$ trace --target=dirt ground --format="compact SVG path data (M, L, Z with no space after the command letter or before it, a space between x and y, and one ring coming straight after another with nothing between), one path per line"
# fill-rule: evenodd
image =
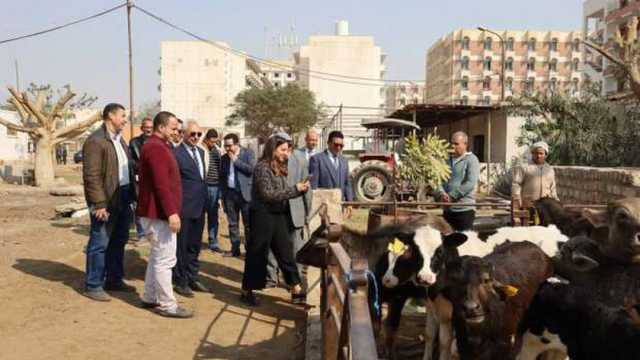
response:
M0 359L274 359L303 359L304 353L305 309L288 304L289 294L281 288L263 292L263 305L253 309L245 307L238 299L243 268L242 260L224 258L206 251L201 254L201 280L213 291L209 294L197 293L194 299L177 298L182 305L195 311L195 318L185 320L163 318L137 306L142 292L148 246L127 247L125 258L126 281L137 288L138 293L116 294L110 303L93 302L79 294L83 286L85 257L83 250L88 238L88 218L72 219L55 219L54 206L69 202L69 197L55 197L35 188L0 184ZM73 182L78 180L78 167L69 166L64 175ZM221 226L221 244L229 246L225 222Z

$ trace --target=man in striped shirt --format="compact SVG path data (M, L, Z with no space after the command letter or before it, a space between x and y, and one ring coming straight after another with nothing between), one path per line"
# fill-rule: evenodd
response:
M217 145L219 138L217 131L212 128L207 131L202 142L205 146L205 161L207 165L207 169L206 180L208 192L207 213L208 233L209 249L214 252L223 253L219 246L217 237L218 231L218 215L220 195L219 182L220 166L221 152Z

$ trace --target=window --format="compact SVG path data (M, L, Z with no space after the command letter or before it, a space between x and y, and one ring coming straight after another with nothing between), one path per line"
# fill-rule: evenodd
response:
M484 70L490 71L491 69L491 61L492 63L491 57L486 57L483 66Z
M579 89L579 79L575 78L572 80L571 89L572 94L574 94L578 93Z
M469 50L470 42L470 41L469 37L464 37L462 41L462 49L465 50Z
M513 78L510 77L506 79L505 86L506 91L508 91L512 92L513 90Z
M280 73L276 72L274 74L274 78L279 78L280 77Z
M469 58L465 56L465 57L462 58L461 63L461 68L464 70L468 70L469 68Z
M535 79L533 77L529 77L531 78L528 78L525 84L525 91L528 93L532 93L534 90L535 83Z
M467 96L463 96L461 100L461 104L464 105L468 105L468 98Z
M275 88L279 88L280 87L280 83L279 82L275 82L274 85Z
M553 38L550 43L550 51L557 51L558 47L558 40L557 38Z
M552 92L556 92L557 90L557 80L556 78L552 78L549 83L549 90Z
M484 162L485 160L484 152L485 148L485 135L477 135L473 136L473 145L472 150L480 162Z
M578 58L574 58L571 64L571 70L574 71L578 71L579 65L579 60Z
M573 44L573 51L580 51L580 39L574 39Z
M514 44L515 42L513 37L509 37L506 43L506 50L509 51L513 51L514 49Z
M619 2L620 6L619 7L621 8L626 7L629 3L629 1L627 0L620 0Z
M536 40L535 38L531 38L528 43L528 50L531 51L535 51L536 49Z
M491 100L490 96L485 96L484 99L483 103L486 105L490 105L491 104Z
M490 90L491 88L491 78L486 76L483 82L483 90Z
M553 71L553 72L557 71L557 59L552 59L549 63L549 71Z
M287 73L287 78L292 78L292 73Z
M505 63L505 70L508 71L513 71L513 58L510 57L509 59L508 57Z
M464 90L468 90L469 81L467 76L466 78L466 76L462 78L461 83L461 88Z
M401 106L405 106L406 104L406 100L404 99L400 99L400 104Z
M535 58L530 58L527 64L527 70L531 71L535 71L536 63Z
M491 37L487 37L485 40L484 45L484 49L487 50L492 50L492 39Z

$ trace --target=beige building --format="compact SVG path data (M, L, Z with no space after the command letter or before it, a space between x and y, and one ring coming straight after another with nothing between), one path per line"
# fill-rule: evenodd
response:
M500 103L502 85L500 79L502 63L500 39L492 33L478 30L460 29L445 36L436 42L427 52L426 67L426 102L433 104L455 104L486 105ZM533 31L508 31L497 31L505 41L505 98L524 92L534 92L558 91L577 94L580 86L581 32Z
M636 0L588 0L583 3L583 37L593 43L603 45L614 37L618 29L625 33L627 22L634 16L640 16L640 1ZM585 45L582 52L583 65L583 79L602 83L603 95L612 95L629 90L627 85L616 77L615 67L605 58Z
M385 111L388 115L398 109L402 108L408 104L417 104L425 102L425 83L409 82L396 82L398 83L387 84L385 88Z
M259 63L260 69L260 76L265 79L275 87L283 87L290 83L296 83L297 79L295 68L295 64L293 60L274 60L263 61Z
M329 119L318 127L328 129L341 128L345 135L346 149L362 149L362 137L367 136L367 132L361 125L362 118L384 115L382 111L385 103L385 92L383 78L385 71L385 57L380 47L376 45L373 36L360 36L350 35L347 22L339 21L336 26L336 35L309 36L308 45L303 45L294 56L299 85L315 93L317 103L324 103L332 116L343 105L341 114L335 117L333 122Z
M247 60L245 56L229 51L229 46L222 42L217 42L219 47L200 41L166 41L161 43L161 106L163 110L171 111L184 120L194 119L204 127L212 127L224 133L233 132L239 133L241 138L245 135L243 126L229 128L225 126L226 119L232 112L230 105L237 94L246 88L249 81L246 74L252 70L247 64Z

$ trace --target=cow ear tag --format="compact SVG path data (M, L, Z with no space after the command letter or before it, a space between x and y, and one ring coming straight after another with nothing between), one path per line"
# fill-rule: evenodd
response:
M404 243L397 238L396 239L395 237L393 242L389 243L388 247L388 251L392 253L397 255L401 255L405 250L406 248Z
M504 291L507 297L512 297L517 295L519 291L519 289L513 286L509 285L505 285L504 287Z

